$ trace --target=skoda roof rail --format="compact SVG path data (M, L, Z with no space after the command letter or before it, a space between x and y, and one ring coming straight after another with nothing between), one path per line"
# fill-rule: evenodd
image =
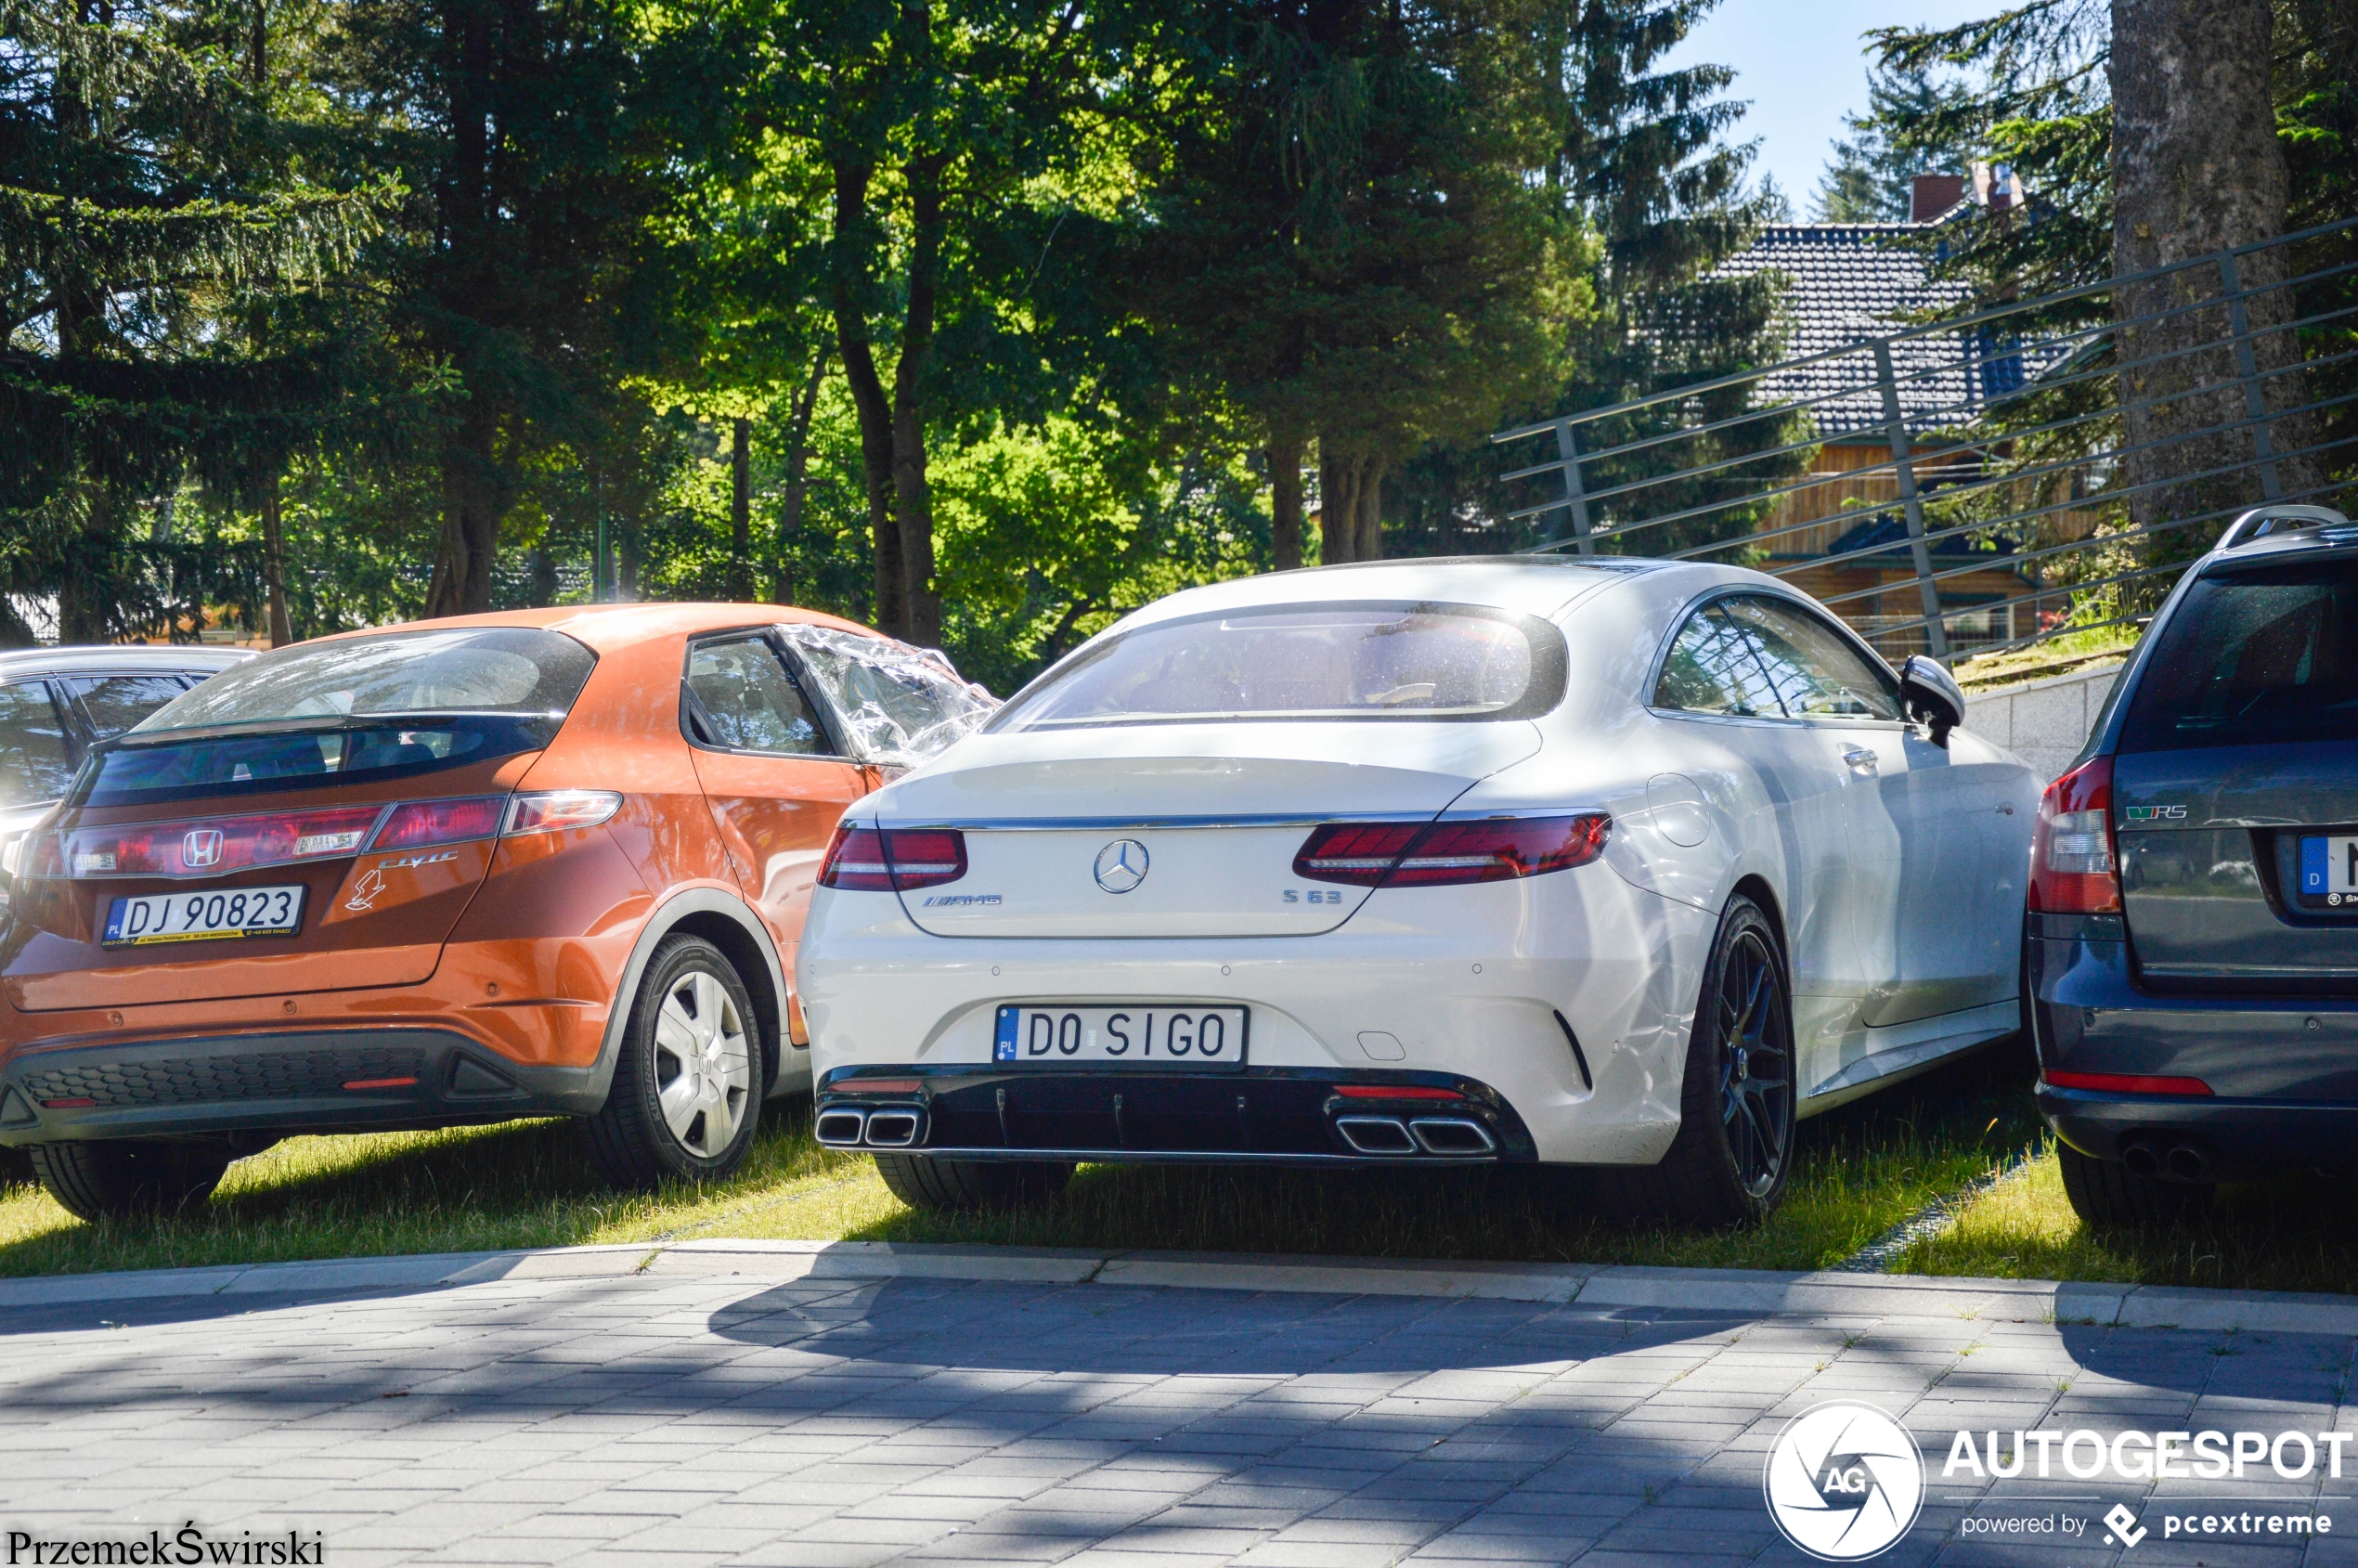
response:
M2303 504L2267 504L2246 511L2230 525L2213 549L2224 551L2274 534L2323 529L2352 529L2351 518L2329 507Z

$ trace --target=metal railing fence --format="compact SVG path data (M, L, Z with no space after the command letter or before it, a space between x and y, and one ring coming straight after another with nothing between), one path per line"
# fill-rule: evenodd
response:
M1553 456L1501 475L1504 482L1548 482L1553 492L1507 512L1507 520L1561 517L1561 534L1535 548L1743 562L1809 589L1893 657L1922 651L1949 662L2125 621L2192 558L2185 537L2261 501L2346 501L2358 479L2358 217L2033 298L2007 300L1860 337L1837 348L1499 432L1497 444L1553 436Z

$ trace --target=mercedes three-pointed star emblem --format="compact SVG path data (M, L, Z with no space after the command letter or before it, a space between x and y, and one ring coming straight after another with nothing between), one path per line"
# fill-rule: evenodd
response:
M1111 894L1124 894L1140 887L1147 873L1150 858L1146 847L1136 839L1124 838L1113 841L1101 849L1095 862L1095 877L1101 888Z

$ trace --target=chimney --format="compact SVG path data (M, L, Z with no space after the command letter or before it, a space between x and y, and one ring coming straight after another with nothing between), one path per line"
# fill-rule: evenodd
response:
M1968 185L1967 176L1952 174L1919 174L1911 179L1910 222L1918 224L1926 223L1950 209L1964 197Z

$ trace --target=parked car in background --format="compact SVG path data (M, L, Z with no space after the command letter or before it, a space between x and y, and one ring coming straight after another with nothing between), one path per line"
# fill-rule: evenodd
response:
M1963 698L1928 659L1896 673L1837 619L1771 577L1712 564L1534 557L1369 564L1250 578L1176 594L1124 619L1056 665L953 750L849 809L827 855L799 964L818 1077L818 1140L873 1151L891 1189L917 1206L989 1202L1054 1189L1081 1160L1435 1165L1501 1161L1606 1167L1606 1195L1624 1211L1709 1223L1766 1215L1791 1173L1797 1121L2019 1029L2019 926L2038 777L2008 753L1959 729Z
M183 645L107 645L0 651L0 875L14 869L21 836L58 802L90 745L126 731L201 680L254 656L250 650ZM0 911L5 911L6 888L0 888Z
M2289 1169L2358 1171L2358 525L2322 506L2274 506L2245 513L2181 579L2122 672L2079 761L2049 788L2040 810L2025 946L2041 1073L2037 1102L2059 1137L2063 1182L2076 1212L2092 1225L2157 1224L2207 1207L2218 1181Z
M556 1113L581 1116L592 1159L618 1186L726 1175L743 1158L764 1100L810 1082L792 979L796 946L820 857L842 809L979 719L991 706L939 660L826 616L768 606L701 604L560 609L465 617L325 639L269 653L177 697L124 734L96 744L58 812L27 844L0 950L0 1143L23 1147L58 1200L84 1217L175 1208L208 1194L231 1159L294 1132L437 1127Z

